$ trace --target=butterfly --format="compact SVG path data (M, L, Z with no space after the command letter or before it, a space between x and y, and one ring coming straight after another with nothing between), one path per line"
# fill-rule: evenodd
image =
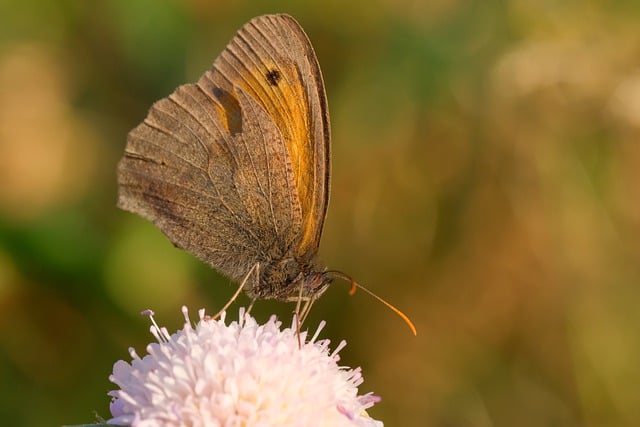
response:
M236 295L242 290L252 299L271 299L311 303L323 293L334 279L343 278L352 281L352 290L359 286L343 273L318 267L316 257L329 202L330 178L330 126L327 99L321 70L314 50L302 27L288 14L258 16L243 26L197 82L180 86L169 96L154 103L145 119L129 133L124 154L118 165L118 207L149 219L178 247L189 252L241 285Z

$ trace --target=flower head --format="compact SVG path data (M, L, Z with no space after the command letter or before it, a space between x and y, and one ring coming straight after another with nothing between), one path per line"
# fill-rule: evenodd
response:
M142 359L130 348L132 362L119 361L115 363L110 380L121 388L108 393L112 398L110 424L130 425L135 427L174 426L382 426L381 422L369 418L365 411L380 399L370 393L358 397L357 388L363 381L360 368L350 369L338 366L338 353L346 344L342 341L332 353L329 349L329 340L317 340L324 323L320 324L315 334L307 341L307 332L301 332L299 338L294 326L280 330L281 324L274 316L261 326L241 308L239 320L226 325L224 313L217 321L206 317L204 310L199 311L200 319L194 329L189 319L187 309L183 308L185 327L172 335L154 323L151 330L158 341L147 346L147 354Z

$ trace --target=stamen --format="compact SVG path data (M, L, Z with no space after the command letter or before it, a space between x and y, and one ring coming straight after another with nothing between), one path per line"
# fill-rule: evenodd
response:
M169 341L170 337L168 331L163 329L159 327L154 318L155 313L151 309L147 309L143 311L142 310L141 315L149 317L152 323L151 332L156 338L160 342L165 342Z

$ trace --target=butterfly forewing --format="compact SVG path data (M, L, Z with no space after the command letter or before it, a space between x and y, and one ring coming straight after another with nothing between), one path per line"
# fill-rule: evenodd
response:
M129 134L124 156L119 165L119 206L151 220L178 246L192 253L235 280L241 280L254 265L289 257L311 258L316 253L328 202L329 180L329 127L326 98L319 67L313 50L304 32L293 18L285 15L268 15L253 19L241 29L214 63L196 84L183 85L168 97L154 104L145 120Z
M328 202L330 170L330 135L328 110L323 80L318 62L308 38L298 23L288 15L268 15L253 19L242 28L215 62L212 70L206 73L198 84L204 87L210 84L231 92L234 86L242 87L257 100L269 113L281 131L289 152L289 157L295 178L302 217L301 231L296 247L296 256L314 256L318 246Z

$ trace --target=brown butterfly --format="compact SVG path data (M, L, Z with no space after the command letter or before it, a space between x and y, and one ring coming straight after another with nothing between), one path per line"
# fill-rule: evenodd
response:
M334 278L350 278L342 273L319 268L315 261L329 200L330 162L330 130L328 109L322 74L311 43L300 25L290 15L261 15L244 25L197 83L181 85L172 94L153 105L144 121L129 133L124 155L118 166L119 199L118 206L152 221L176 246L193 254L241 285L236 295L243 289L251 299L270 298L287 301L307 301L307 306L324 292Z

